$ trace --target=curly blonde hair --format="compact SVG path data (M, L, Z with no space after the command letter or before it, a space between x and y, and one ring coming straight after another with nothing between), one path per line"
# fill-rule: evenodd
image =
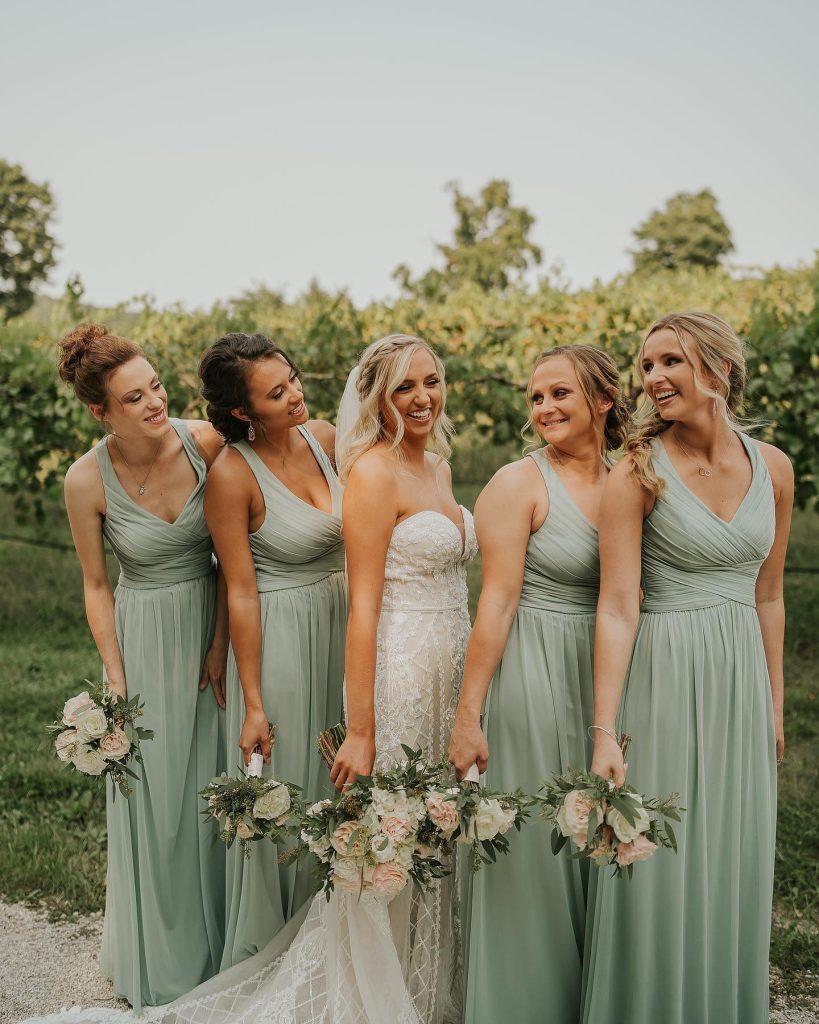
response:
M735 430L744 431L748 425L742 423L737 414L745 401L746 363L743 342L725 320L713 314L697 311L670 313L654 322L647 331L636 360L636 368L641 380L645 378L642 366L645 345L650 337L659 330L667 329L673 332L686 360L692 367L695 385L700 392L714 400L716 412ZM673 424L662 418L654 403L644 392L631 419L626 440L626 452L631 458L632 472L642 487L655 496L661 496L665 483L656 473L652 464L650 440L666 431ZM726 361L730 364L727 372L724 365Z
M451 452L449 440L455 430L446 414L446 390L444 366L429 344L418 337L394 333L374 342L362 354L358 366L357 388L359 403L358 418L338 453L338 468L341 481L345 482L355 461L377 443L387 442L390 450L398 450L404 435L402 418L392 399L393 393L406 378L412 358L419 349L426 350L432 356L440 382L442 403L431 429L429 448L447 460ZM396 427L393 433L388 426L388 417Z
M527 450L540 444L540 438L530 433L533 429L532 408L532 394L534 374L540 366L550 358L564 356L570 361L577 376L581 391L591 412L595 415L595 398L606 397L613 403L602 425L599 438L600 450L603 455L619 448L624 444L629 416L629 409L622 389L618 367L611 357L602 350L586 344L560 346L542 352L537 358L531 372L526 393L531 414L521 433L527 442Z

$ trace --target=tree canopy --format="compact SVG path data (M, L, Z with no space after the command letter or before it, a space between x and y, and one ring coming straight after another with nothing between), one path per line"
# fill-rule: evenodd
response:
M47 277L48 272L55 262L54 252L55 243L49 232L49 223L55 209L48 184L38 184L28 179L21 166L0 160L0 316L7 320L28 310L34 302L34 286Z
M396 269L393 275L407 293L423 298L436 299L470 281L486 292L496 289L503 290L530 267L541 262L541 249L528 238L536 219L525 207L512 205L510 184L504 180L491 180L474 198L463 193L457 183L451 182L446 186L452 195L456 222L452 243L435 246L443 258L443 268L431 268L418 278L413 280L409 268L403 264Z
M660 270L675 270L687 267L699 267L710 269L718 266L722 257L734 249L731 231L718 208L716 196L709 188L696 193L681 192L671 197L662 210L656 210L633 232L638 245L633 252L635 271L651 273Z

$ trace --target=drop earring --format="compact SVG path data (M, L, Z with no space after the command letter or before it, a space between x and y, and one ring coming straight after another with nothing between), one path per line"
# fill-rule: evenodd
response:
M256 437L256 433L254 427L252 423L250 423L248 428L248 432L247 437L249 442L255 441Z

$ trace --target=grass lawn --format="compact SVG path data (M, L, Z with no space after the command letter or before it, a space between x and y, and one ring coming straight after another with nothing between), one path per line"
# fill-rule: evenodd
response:
M101 784L67 771L54 757L44 726L55 717L65 699L80 689L83 678L99 678L99 663L84 617L80 572L74 553L0 540L0 634L3 638L4 679L0 691L0 884L5 900L37 902L57 916L99 910L104 902L105 847L104 802ZM780 969L785 989L802 986L805 972L819 973L819 818L815 810L819 724L816 671L818 638L819 575L786 575L788 622L786 645L786 756L780 772L778 833L772 961ZM8 498L0 499L3 532L70 544L63 511L56 505L48 511L46 523L14 523ZM819 566L819 515L809 512L796 515L788 561L791 566ZM465 483L457 487L459 499L471 508L480 487ZM479 563L469 571L472 611L481 580Z

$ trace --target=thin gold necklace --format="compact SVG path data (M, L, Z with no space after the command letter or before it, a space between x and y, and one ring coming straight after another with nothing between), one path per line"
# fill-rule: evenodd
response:
M672 434L674 441L681 453L693 463L696 467L700 476L704 478L711 478L713 475L713 470L709 468L702 466L691 452L689 448L678 438L676 434Z
M153 458L144 479L140 482L134 473L124 455L115 435L112 436L118 452L132 478L138 487L138 493L141 497L145 492L145 486L156 461L160 450L164 441L164 435L160 438Z

